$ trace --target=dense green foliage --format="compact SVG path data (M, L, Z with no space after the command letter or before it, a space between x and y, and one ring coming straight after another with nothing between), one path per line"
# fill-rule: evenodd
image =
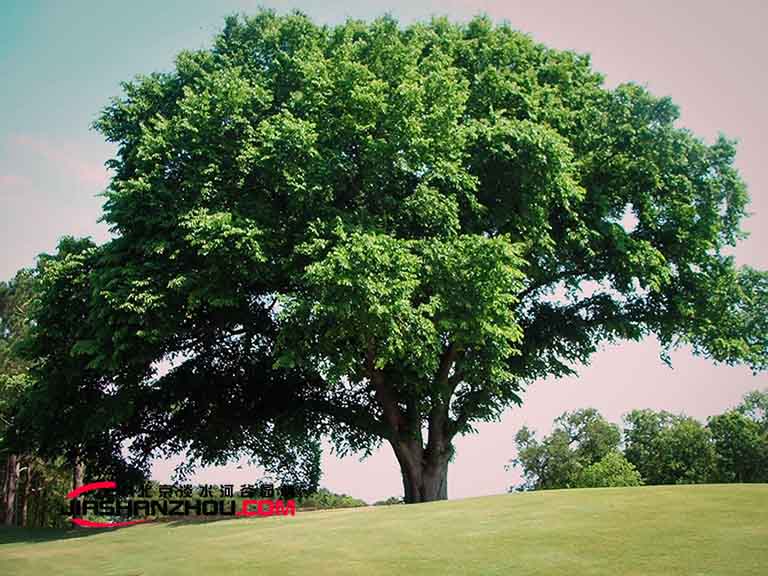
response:
M480 17L461 25L439 19L402 28L391 18L321 28L300 13L281 17L265 10L249 18L230 17L210 49L182 52L171 71L135 78L102 113L95 126L117 149L103 212L115 238L101 247L68 238L38 268L42 284L29 351L38 375L25 420L26 436L51 449L94 455L126 442L140 466L151 453L187 450L192 461L222 462L246 452L271 469L298 469L311 457L310 443L326 434L339 452L368 452L387 440L401 465L407 502L445 498L453 436L472 431L472 422L498 417L535 378L573 373L604 341L657 335L666 348L685 344L716 361L766 368L768 344L768 277L761 271L736 267L728 251L743 234L740 227L748 197L734 166L735 145L724 137L709 145L675 125L679 112L673 103L631 83L608 90L586 56L549 49L504 25Z
M768 429L765 424L768 391L751 391L735 409L710 417L705 425L685 415L647 409L631 411L624 416L624 432L622 437L617 426L606 421L593 408L565 414L555 420L552 433L540 440L526 426L520 429L515 438L517 456L511 463L521 467L524 481L519 490L564 488L709 483L745 483L768 482ZM600 446L600 450L584 450L585 446ZM581 436L573 430L582 430Z

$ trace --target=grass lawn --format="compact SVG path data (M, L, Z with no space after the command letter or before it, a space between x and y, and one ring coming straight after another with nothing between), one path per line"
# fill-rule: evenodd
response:
M197 523L187 522L156 523L111 530L83 529L63 531L0 529L0 574L40 576L99 574L105 576L174 575L374 575L409 574L556 575L695 575L768 574L768 484L650 487L623 489L585 489L505 495L414 505L300 513L293 517L246 518Z

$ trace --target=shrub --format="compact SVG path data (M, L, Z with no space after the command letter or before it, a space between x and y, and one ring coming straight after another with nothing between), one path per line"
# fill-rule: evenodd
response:
M339 494L333 493L324 488L320 488L317 492L301 498L296 501L299 508L313 508L324 509L345 508L367 506L368 504L364 501L345 494Z
M576 487L615 487L638 486L642 484L641 476L637 469L619 451L612 451L599 461L583 469L577 476Z
M403 503L403 497L393 497L388 498L384 500L381 500L374 502L373 506L378 506L395 505Z

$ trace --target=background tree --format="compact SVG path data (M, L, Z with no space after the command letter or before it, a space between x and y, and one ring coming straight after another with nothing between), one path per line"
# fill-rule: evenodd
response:
M765 393L754 391L745 395L744 400L736 408L709 418L706 426L686 415L648 409L634 410L624 417L625 427L623 441L617 426L608 422L594 409L584 409L565 413L554 420L552 433L539 441L530 429L523 427L516 436L517 457L511 462L522 467L524 482L519 489L538 489L582 487L636 486L642 484L680 484L714 482L765 482L768 477L768 435L763 428Z
M60 456L45 460L39 456L33 446L21 447L14 439L14 431L19 415L20 406L32 383L29 360L24 357L20 348L30 329L30 309L36 291L36 278L33 270L21 269L9 282L0 282L0 521L7 525L32 526L46 526L59 524L61 519L58 513L65 493L71 486L61 486L62 476L71 477L71 470Z
M602 462L606 458L618 450L621 438L620 430L616 425L606 421L593 407L572 412L567 412L555 419L552 433L539 441L528 427L520 428L515 438L517 457L512 460L512 464L521 466L524 479L523 489L549 489L588 486L580 482L581 474L587 469ZM614 459L608 459L602 467L591 471L588 482L595 481L601 471L614 470L618 464Z
M662 430L658 439L661 457L658 469L660 476L658 484L673 484L705 483L711 481L715 465L715 454L709 432L701 423L690 417L681 416L676 418L671 426Z
M250 18L229 18L210 49L180 53L174 69L125 82L123 95L107 107L95 125L118 149L103 211L115 239L69 262L65 246L51 259L31 347L40 358L33 404L53 390L66 412L87 401L86 422L31 417L28 426L74 450L85 450L92 433L106 443L129 439L137 459L155 451L188 449L192 458L212 463L244 452L267 462L278 453L300 457L318 436L327 435L337 450L369 452L386 440L400 463L407 503L445 498L453 437L472 431L473 421L497 418L533 379L571 374L604 342L656 334L666 349L682 344L716 361L765 368L768 332L768 277L761 271L736 267L727 250L739 240L748 194L733 165L735 144L722 136L710 146L675 124L679 113L672 102L631 84L608 90L585 56L545 48L522 34L482 17L461 25L439 19L402 28L391 18L320 28L303 15L261 12ZM175 368L163 376L157 368L172 359Z
M27 385L15 404L17 424L9 430L7 442L18 450L34 456L38 465L49 464L52 470L40 471L39 479L50 478L57 485L62 467L68 467L69 491L85 483L89 467L104 479L115 480L121 492L127 492L133 484L145 478L148 472L145 461L139 467L124 460L121 443L126 440L117 423L124 423L131 407L123 404L115 395L109 378L91 366L81 347L87 348L91 332L87 322L89 311L90 287L87 275L92 271L96 246L89 240L66 237L61 241L56 256L42 255L32 275L34 287L29 299L26 319L29 334L18 342L18 354L25 359L25 377ZM45 363L43 372L41 363L55 355L55 360ZM45 487L37 487L41 495L46 493Z
M580 468L574 452L570 449L568 437L562 430L556 430L550 435L545 437L540 441L535 437L535 433L526 427L522 427L516 434L515 441L517 452L517 457L511 461L512 466L521 466L524 483L516 489L523 490L552 489L571 487Z
M626 427L624 432L625 456L639 471L645 484L659 484L702 483L710 480L714 471L715 461L715 453L708 430L700 423L692 418L663 411L656 412L648 409L631 411L624 419Z
M735 409L711 418L707 426L711 432L717 456L717 479L722 482L768 482L768 390L755 390L746 394L741 402Z
M8 434L15 421L18 402L30 382L28 372L29 364L18 354L17 347L29 328L27 310L32 297L34 281L30 270L20 270L10 282L0 282L0 468L3 472L0 476L0 519L7 525L18 523L17 510L26 504L25 492L21 488L21 469L28 469L30 462L28 457L9 443Z
M562 430L567 436L570 447L574 450L576 457L581 464L590 465L596 463L612 452L618 449L621 439L621 432L618 426L608 421L594 408L587 408L565 413L556 419L554 423L556 429Z
M656 483L660 475L657 469L657 463L660 459L658 437L661 430L674 415L667 412L658 412L648 409L634 410L624 416L625 426L624 430L625 456L639 471L645 483L650 484Z
M768 435L768 389L765 390L755 390L748 393L744 396L743 401L735 408L739 413L743 414L758 424L763 432Z
M758 423L736 410L732 410L725 413L711 417L708 422L707 426L713 441L716 458L715 475L714 479L719 482L768 482L768 443Z

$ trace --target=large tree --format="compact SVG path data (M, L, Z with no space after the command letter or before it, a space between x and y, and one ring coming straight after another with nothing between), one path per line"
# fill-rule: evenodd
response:
M136 452L186 448L202 461L225 459L245 450L261 459L288 452L300 456L308 438L327 435L339 451L369 451L384 441L391 445L401 467L407 503L445 498L453 437L472 431L472 422L498 417L533 379L571 374L604 342L656 334L666 350L682 344L716 361L766 367L768 275L735 265L728 249L739 239L748 196L733 165L735 144L722 136L710 145L676 125L677 106L631 83L609 90L586 56L549 49L511 28L480 17L460 26L442 18L401 28L392 18L322 28L299 13L281 17L266 11L247 18L230 17L210 49L180 53L171 71L135 78L105 110L95 125L118 148L103 214L115 237L108 243L56 261L84 291L74 295L66 282L49 282L45 297L58 311L38 309L39 393L48 387L117 408L82 412L103 431L131 441ZM164 375L157 368L171 358L175 367ZM73 447L89 437L83 424Z

